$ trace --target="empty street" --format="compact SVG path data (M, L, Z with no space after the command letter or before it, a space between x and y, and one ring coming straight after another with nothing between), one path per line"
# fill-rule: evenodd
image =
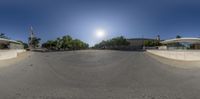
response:
M39 52L30 52L24 53L17 58L1 61L0 68L0 98L3 99L199 99L200 97L200 69L198 66L199 62L189 62L175 61L166 59L151 55L145 52L127 51L96 50L84 50L80 51L74 51L52 52L41 53Z

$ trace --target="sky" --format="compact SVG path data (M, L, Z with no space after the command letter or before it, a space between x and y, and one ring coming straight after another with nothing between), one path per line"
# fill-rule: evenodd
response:
M109 39L118 36L123 36L127 38L154 38L158 35L160 35L161 39L168 39L173 38L177 35L180 35L184 37L200 37L200 1L196 0L0 0L0 32L5 34L12 39L17 40L21 40L27 43L27 38L30 36L29 29L31 25L34 29L35 35L41 38L43 42L54 39L65 35L69 35L75 38L80 39L87 43L91 46L105 39ZM96 31L100 29L105 31L105 36L101 38L96 36Z

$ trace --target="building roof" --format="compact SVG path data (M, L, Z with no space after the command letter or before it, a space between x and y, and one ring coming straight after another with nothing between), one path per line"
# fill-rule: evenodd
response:
M145 38L130 38L128 39L126 40L155 40L157 39Z
M167 44L172 43L182 42L195 43L200 43L200 38L178 38L174 39L171 39L160 42L163 44Z
M0 38L0 43L1 41L5 42L9 42L13 43L22 44L20 42L13 40L2 38Z

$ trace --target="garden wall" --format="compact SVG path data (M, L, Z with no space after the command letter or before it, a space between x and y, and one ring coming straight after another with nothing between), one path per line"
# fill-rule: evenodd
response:
M167 58L176 60L189 61L200 61L200 50L148 50L146 51L152 54Z
M0 60L11 59L12 58L16 58L18 54L25 52L25 50L23 49L17 49L13 50L0 50Z

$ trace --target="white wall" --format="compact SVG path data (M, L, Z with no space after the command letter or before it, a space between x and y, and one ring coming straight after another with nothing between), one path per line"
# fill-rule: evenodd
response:
M24 47L24 45L22 44L10 43L9 44L9 49L23 49Z
M11 59L12 58L16 58L18 54L23 53L21 52L25 52L25 50L23 49L18 49L14 50L0 50L0 60Z
M178 60L189 61L200 61L200 50L148 50L146 51L152 54L167 58L172 59Z

